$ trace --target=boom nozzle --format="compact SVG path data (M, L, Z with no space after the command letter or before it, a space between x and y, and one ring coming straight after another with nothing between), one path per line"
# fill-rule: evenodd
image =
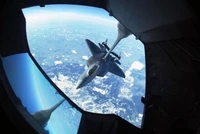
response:
M125 27L120 23L118 22L117 26L118 28L118 35L116 40L113 45L108 52L103 58L105 61L106 59L111 52L121 40L122 39L127 37L132 34L131 33L126 27Z

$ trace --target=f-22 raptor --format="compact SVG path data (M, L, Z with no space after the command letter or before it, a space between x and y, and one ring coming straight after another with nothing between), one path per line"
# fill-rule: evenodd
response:
M121 68L116 64L122 64L119 62L120 56L113 52L109 52L109 55L108 52L109 48L107 45L107 41L102 43L102 44L99 43L100 48L94 43L91 41L87 39L86 38L86 42L90 51L92 55L87 61L87 67L88 67L79 79L76 87L77 89L85 86L95 78L96 76L103 77L108 73L106 72L110 72L123 78L125 78L125 75ZM105 57L106 54L106 59Z

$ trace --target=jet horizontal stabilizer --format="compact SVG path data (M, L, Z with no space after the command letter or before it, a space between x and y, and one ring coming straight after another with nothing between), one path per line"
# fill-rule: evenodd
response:
M114 62L110 62L110 64L108 70L110 72L118 76L125 78L125 75L121 68L115 63Z

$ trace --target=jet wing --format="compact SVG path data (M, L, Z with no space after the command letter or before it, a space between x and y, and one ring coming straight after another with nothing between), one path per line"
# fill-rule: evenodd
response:
M108 71L112 73L121 77L125 78L125 75L121 68L115 63L113 62L111 62L109 66L109 67Z
M94 55L98 53L102 53L102 51L98 46L88 39L85 40L89 48L89 49L93 56Z

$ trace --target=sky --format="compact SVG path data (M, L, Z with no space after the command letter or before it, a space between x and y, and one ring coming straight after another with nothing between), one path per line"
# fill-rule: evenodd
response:
M109 15L107 11L103 9L89 6L73 5L47 5L46 4L45 9L41 7L37 6L38 7L25 8L23 10L24 15L26 16L26 20L33 24L44 22L45 23L46 21L55 20L55 18L62 19L62 21L67 20L82 20L98 22L98 21L101 23L107 23L116 24L117 22L117 21L114 17L110 16Z

